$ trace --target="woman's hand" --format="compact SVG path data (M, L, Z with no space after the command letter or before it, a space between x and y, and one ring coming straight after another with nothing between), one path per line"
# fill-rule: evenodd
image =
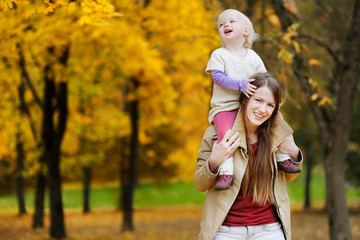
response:
M221 141L218 143L214 143L211 154L208 160L209 162L209 166L211 171L213 171L218 168L219 165L232 154L233 154L236 149L240 146L240 139L241 139L238 132L237 132L229 139L228 140L231 130L228 130Z
M288 154L293 160L297 160L299 152L299 149L296 144L294 140L294 139L293 135L290 135L289 137L285 139L285 141L280 144L278 148L279 152L286 154Z

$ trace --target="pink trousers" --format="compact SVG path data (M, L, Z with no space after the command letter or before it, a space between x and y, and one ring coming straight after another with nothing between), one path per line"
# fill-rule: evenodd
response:
M220 112L215 115L214 119L214 123L217 131L218 137L218 143L222 140L227 131L233 127L236 116L239 109L234 109L236 110ZM228 156L231 157L233 156Z

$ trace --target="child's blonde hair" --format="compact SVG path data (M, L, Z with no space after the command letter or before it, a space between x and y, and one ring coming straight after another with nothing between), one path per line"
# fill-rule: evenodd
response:
M238 14L241 21L245 24L249 31L249 33L246 37L244 44L244 47L249 48L252 46L253 42L257 40L259 36L255 31L252 23L248 17L246 15L239 11L235 9L227 9L220 13L218 19L220 18L220 15L228 11L234 11Z

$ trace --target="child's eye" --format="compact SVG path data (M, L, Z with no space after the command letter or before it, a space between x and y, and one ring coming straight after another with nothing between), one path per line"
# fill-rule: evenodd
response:
M236 20L231 20L230 23L234 23L235 21Z
M225 24L220 24L219 27L221 27Z

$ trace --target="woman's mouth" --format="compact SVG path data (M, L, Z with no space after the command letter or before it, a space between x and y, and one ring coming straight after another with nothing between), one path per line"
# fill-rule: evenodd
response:
M263 119L264 117L264 116L254 112L254 114L256 118Z

